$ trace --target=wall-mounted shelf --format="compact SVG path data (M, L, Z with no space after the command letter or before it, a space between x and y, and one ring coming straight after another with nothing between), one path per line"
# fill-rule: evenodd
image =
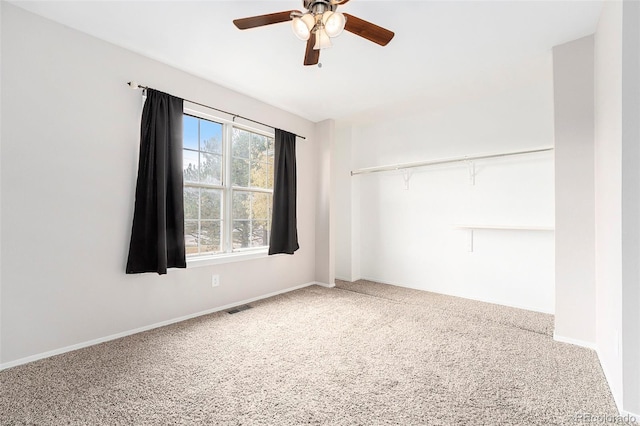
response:
M554 227L542 226L523 226L501 225L454 225L454 228L458 229L479 230L511 230L534 231L553 231L556 229Z
M510 231L542 231L551 232L556 231L554 227L545 226L509 225L454 225L453 227L456 229L469 231L469 252L474 252L474 231L479 230Z

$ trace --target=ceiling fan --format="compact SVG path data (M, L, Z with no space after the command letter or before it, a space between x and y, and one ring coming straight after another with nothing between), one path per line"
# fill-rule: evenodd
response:
M307 41L304 61L304 65L316 65L319 61L320 50L331 46L331 38L336 37L345 30L385 47L394 36L393 32L369 22L349 14L337 12L338 6L346 4L349 0L303 0L304 12L293 10L238 19L232 21L238 29L242 30L289 21L292 21L292 28L295 35L303 41Z

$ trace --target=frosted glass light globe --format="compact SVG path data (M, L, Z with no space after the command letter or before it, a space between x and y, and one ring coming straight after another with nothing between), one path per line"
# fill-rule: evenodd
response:
M324 29L325 28L320 28L320 29L316 31L316 41L315 45L313 49L318 50L332 47L332 44L330 38Z
M305 41L309 39L310 35L310 31L305 22L301 18L297 17L292 20L292 29L295 35L301 40Z
M343 31L346 23L346 18L341 12L337 12L325 11L322 18L324 24L326 33L330 37L336 37L340 35Z
M313 15L308 12L300 17L296 17L292 19L292 29L295 35L300 39L304 41L308 40L310 36L311 31L315 25L315 19Z
M311 32L314 27L316 23L315 17L311 14L309 13L305 13L301 18L301 19L306 25L309 31Z

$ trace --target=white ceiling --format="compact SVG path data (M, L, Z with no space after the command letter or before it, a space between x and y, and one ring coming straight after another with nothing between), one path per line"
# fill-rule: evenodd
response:
M479 87L525 77L528 72L535 72L540 57L549 58L551 47L594 33L602 5L602 1L561 0L539 1L389 1L353 0L339 9L394 31L396 37L384 48L346 31L334 41L334 47L321 51L322 68L302 66L305 44L293 35L288 22L240 32L232 23L232 19L293 9L302 9L302 1L219 1L25 1L15 0L14 4L58 22L235 90L314 121L354 118L368 113L415 103L432 103L471 92Z

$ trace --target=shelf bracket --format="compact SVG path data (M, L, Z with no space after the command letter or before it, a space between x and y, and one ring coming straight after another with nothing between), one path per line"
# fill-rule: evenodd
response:
M409 182L411 178L412 174L412 171L408 169L404 169L403 172L404 188L405 190L409 190Z
M475 179L476 175L475 162L471 161L467 161L468 168L469 174L469 179L470 185L475 186Z

